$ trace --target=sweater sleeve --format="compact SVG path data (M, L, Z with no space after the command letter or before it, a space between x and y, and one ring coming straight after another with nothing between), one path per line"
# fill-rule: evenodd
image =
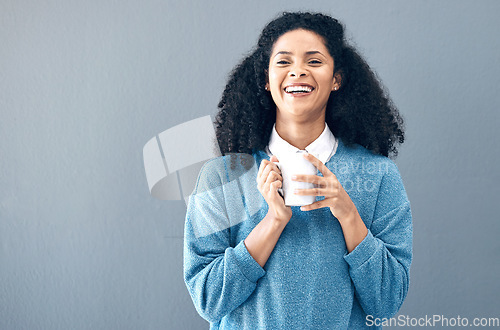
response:
M185 226L184 253L184 280L197 311L203 318L210 322L216 322L245 302L255 289L258 281L265 273L264 269L255 261L246 248L244 241L231 243L230 232L230 220L225 207L224 191L231 188L231 183L224 183L224 177L220 175L220 171L215 171L213 165L203 168L198 179L197 187L189 200ZM235 215L234 208L231 212L231 216ZM232 196L234 197L234 192L230 191ZM245 216L242 209L241 216ZM200 186L206 187L200 190Z
M364 240L352 251L344 257L349 266L349 272L355 287L356 294L365 313L379 318L388 318L393 316L400 308L407 294L409 286L409 273L412 257L412 219L410 205L398 170L395 164L390 161L387 171L382 178L374 213L373 221Z

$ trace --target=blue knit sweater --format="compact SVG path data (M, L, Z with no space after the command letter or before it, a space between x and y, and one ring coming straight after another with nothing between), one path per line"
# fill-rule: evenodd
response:
M326 165L336 176L354 203L368 230L368 235L351 253L347 252L342 230L338 221L327 208L302 212L299 207L292 207L293 215L281 235L271 255L263 268L250 255L243 241L266 214L269 207L257 189L256 178L261 159L270 159L263 151L255 153L246 164L227 156L214 159L206 163L200 173L196 187L190 198L186 217L184 251L184 276L187 287L198 313L210 323L212 329L365 329L368 314L371 319L391 317L399 310L407 294L409 283L409 271L412 258L412 224L410 206L398 169L392 161L385 157L373 154L360 146L348 147L340 139L337 151Z

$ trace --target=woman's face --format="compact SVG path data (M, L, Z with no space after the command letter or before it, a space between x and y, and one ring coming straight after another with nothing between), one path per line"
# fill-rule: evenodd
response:
M330 55L321 37L315 33L307 30L297 29L283 34L274 44L270 58L267 86L277 107L277 116L306 120L312 116L324 114L330 93L339 86L334 75L334 60Z

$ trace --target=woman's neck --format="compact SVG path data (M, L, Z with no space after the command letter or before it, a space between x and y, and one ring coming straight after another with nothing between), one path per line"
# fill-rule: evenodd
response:
M277 115L275 128L280 137L292 145L302 150L314 141L321 135L325 128L325 116L320 116L315 120L311 121L311 120L300 122L301 121L284 120Z

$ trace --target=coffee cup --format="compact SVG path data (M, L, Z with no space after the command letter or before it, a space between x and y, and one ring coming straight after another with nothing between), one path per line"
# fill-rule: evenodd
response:
M298 152L296 153L280 154L280 156L275 164L279 167L283 180L282 190L281 188L279 193L281 193L287 206L302 206L311 204L315 202L317 196L305 195L298 195L293 192L297 189L310 189L315 187L313 183L297 181L293 181L292 177L296 175L317 175L317 168L303 156L305 152Z

